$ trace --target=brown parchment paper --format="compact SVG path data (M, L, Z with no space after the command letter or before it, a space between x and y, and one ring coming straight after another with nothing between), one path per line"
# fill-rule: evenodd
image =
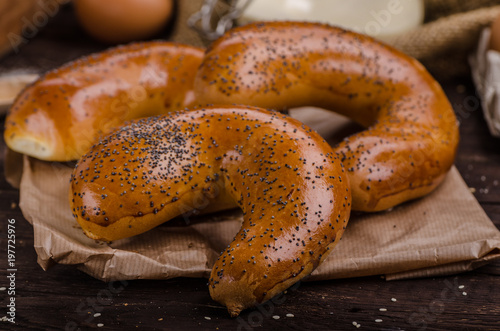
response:
M6 167L6 175L11 183L16 184L20 176L20 206L26 219L33 225L35 249L38 255L38 262L44 270L55 263L72 264L93 277L104 280L147 279L164 279L183 276L192 277L208 277L211 267L222 249L230 242L239 229L242 221L242 213L237 210L202 216L177 219L136 237L105 243L88 239L71 215L68 198L69 180L73 165L40 161L24 156L20 166L18 156L8 155ZM429 196L397 207L390 211L373 214L353 213L344 236L332 253L318 269L314 271L309 280L331 279L372 275L385 275L387 279L395 279L452 274L472 269L500 257L500 233L488 218L463 181L457 170L453 168L442 185ZM314 128L329 141L333 142L352 130L352 125L340 116L318 109L306 108L291 111L292 115Z

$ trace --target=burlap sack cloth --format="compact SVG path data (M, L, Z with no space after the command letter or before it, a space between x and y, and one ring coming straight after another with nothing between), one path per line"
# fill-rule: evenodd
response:
M492 22L500 13L500 0L425 0L425 24L415 30L404 34L387 41L388 43L421 61L435 77L441 80L449 79L457 76L469 74L469 67L467 61L467 56L477 44L481 30ZM193 30L186 28L186 21L192 14L201 8L203 0L178 0L178 15L173 32L169 39L199 46L206 46L209 42L204 40ZM217 8L216 13L222 15L228 7L221 1Z

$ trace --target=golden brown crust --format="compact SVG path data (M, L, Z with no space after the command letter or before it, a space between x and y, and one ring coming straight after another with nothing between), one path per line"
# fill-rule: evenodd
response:
M106 132L127 120L135 118L156 115L190 106L194 103L193 83L194 75L203 55L203 50L185 45L159 41L157 42L136 43L114 48L104 52L84 57L46 74L19 95L7 116L4 135L7 145L13 150L45 160L66 161L78 159L91 145L101 133Z
M227 306L233 317L243 309L265 301L312 272L340 239L349 218L351 198L348 180L343 167L331 148L319 135L296 120L275 112L242 106L226 106L195 110L134 121L105 137L81 158L74 171L71 180L71 204L74 216L88 235L96 239L114 240L138 234L196 207L196 201L206 199L215 206L228 207L237 205L244 211L244 221L241 229L215 264L209 281L211 297Z
M369 37L334 27L313 23L270 22L252 24L231 30L213 44L207 51L195 81L197 102L215 104L238 103L274 109L284 109L302 106L315 106L333 110L347 116L368 128L346 139L335 148L349 172L353 197L353 209L364 211L379 211L427 194L440 183L453 163L459 138L457 121L452 108L440 86L417 61L392 48L378 42Z

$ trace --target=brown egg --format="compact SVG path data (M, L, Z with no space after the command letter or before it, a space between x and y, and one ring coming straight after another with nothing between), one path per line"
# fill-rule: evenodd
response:
M152 37L162 29L172 17L173 9L173 0L75 0L74 3L76 14L83 28L92 36L101 41L108 43L122 43Z
M493 22L491 26L491 33L489 47L490 49L495 50L500 52L500 16L498 16Z

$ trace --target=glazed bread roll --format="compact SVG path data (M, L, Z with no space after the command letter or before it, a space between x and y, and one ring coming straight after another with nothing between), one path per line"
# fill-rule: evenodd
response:
M211 297L226 306L233 317L241 311L269 299L309 274L321 263L341 237L350 216L351 198L348 178L341 163L330 147L319 135L296 120L275 112L242 106L215 107L136 120L104 137L86 153L78 163L72 175L70 198L74 216L88 236L95 239L114 240L137 235L194 208L197 200L209 199L214 209L239 206L245 215L242 227L214 265L209 282Z
M118 47L104 52L84 57L48 73L23 91L17 98L6 119L4 137L7 144L12 150L44 160L57 161L66 161L78 159L91 145L98 136L125 121L135 118L156 115L190 106L194 103L193 79L204 52L200 49L183 45L165 42L147 42Z
M215 42L207 51L195 81L197 102L211 104L240 103L278 110L304 106L315 106L332 110L348 117L366 127L364 131L350 137L335 147L335 151L346 167L352 186L353 209L363 211L378 211L390 208L403 202L423 196L435 189L453 164L459 137L457 121L452 108L441 88L420 63L406 55L369 37L334 27L313 23L270 22L252 24L231 30Z

